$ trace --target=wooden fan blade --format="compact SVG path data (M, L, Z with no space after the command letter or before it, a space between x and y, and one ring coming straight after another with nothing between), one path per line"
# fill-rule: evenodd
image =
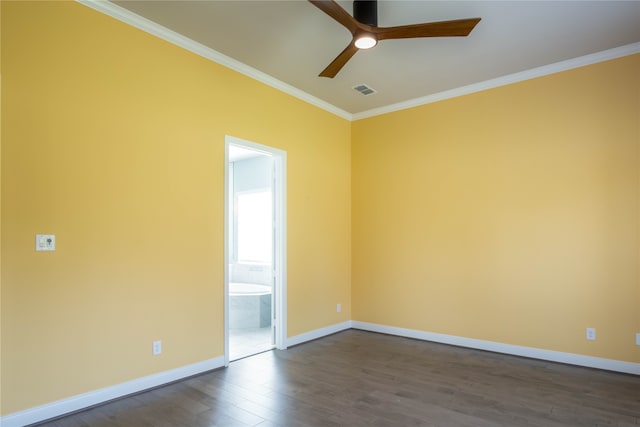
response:
M324 77L333 78L343 67L348 61L359 49L352 42L318 75Z
M374 29L375 34L377 34L378 40L410 38L433 37L443 37L466 36L472 31L481 18L471 18L469 19L463 19L419 24L390 27L379 27Z
M359 27L359 23L346 11L333 0L308 0L311 3L349 30L353 36Z

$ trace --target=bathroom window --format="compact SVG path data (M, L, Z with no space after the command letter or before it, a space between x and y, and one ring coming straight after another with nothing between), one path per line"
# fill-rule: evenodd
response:
M272 210L272 194L270 190L264 191L241 192L237 194L237 256L239 262L258 263L272 263L272 241L273 235Z

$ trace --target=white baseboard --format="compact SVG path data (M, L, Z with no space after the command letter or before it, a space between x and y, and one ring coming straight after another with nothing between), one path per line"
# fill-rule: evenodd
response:
M297 345L309 341L313 340L345 330L352 328L352 321L347 321L342 323L336 324L323 328L318 329L295 336L287 339L287 347Z
M224 356L216 358L133 380L112 386L82 394L0 417L0 427L21 427L74 412L118 398L175 381L194 375L218 368L224 367ZM341 323L315 330L286 339L287 347L292 346L316 339L351 328L351 321Z
M224 356L211 359L140 378L123 383L78 395L4 416L0 418L0 427L20 427L49 419L80 410L118 398L185 378L191 376L219 368L224 367Z
M428 341L549 361L594 368L631 374L640 375L640 363L627 362L575 354L462 337L383 325L358 321L348 321L304 333L287 339L287 347L296 345L349 329L356 329L387 334ZM0 418L0 427L21 427L80 410L121 397L155 387L218 368L224 367L224 356L216 358L137 379L116 385L75 396L8 415Z
M4 416L0 418L0 427L21 427L74 412L118 398L175 381L194 375L218 368L224 367L224 356L216 358L137 379L112 386L78 395ZM351 328L351 321L341 323L315 330L295 336L286 340L287 347L292 346L316 339Z
M525 357L580 366L632 374L640 376L640 363L627 362L590 356L562 352L508 344L456 336L422 331L382 325L357 321L352 321L352 328L368 331L383 333L421 340L441 343Z

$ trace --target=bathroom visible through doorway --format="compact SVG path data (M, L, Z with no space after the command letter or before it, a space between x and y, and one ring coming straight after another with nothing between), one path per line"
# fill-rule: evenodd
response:
M275 348L285 349L285 299L284 200L284 175L285 153L279 150L227 136L226 141L225 192L226 196L225 227L225 361L228 362Z

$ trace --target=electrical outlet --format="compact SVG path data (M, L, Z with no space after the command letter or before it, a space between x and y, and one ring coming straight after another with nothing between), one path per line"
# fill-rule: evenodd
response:
M159 339L158 341L154 341L152 345L152 352L154 356L160 355L162 352L162 343Z
M636 335L635 344L638 346L640 346L640 333L637 333Z
M336 307L336 312L340 313L341 311L341 305L339 302Z
M596 339L596 329L594 328L587 328L586 331L586 339L591 341L595 341Z

